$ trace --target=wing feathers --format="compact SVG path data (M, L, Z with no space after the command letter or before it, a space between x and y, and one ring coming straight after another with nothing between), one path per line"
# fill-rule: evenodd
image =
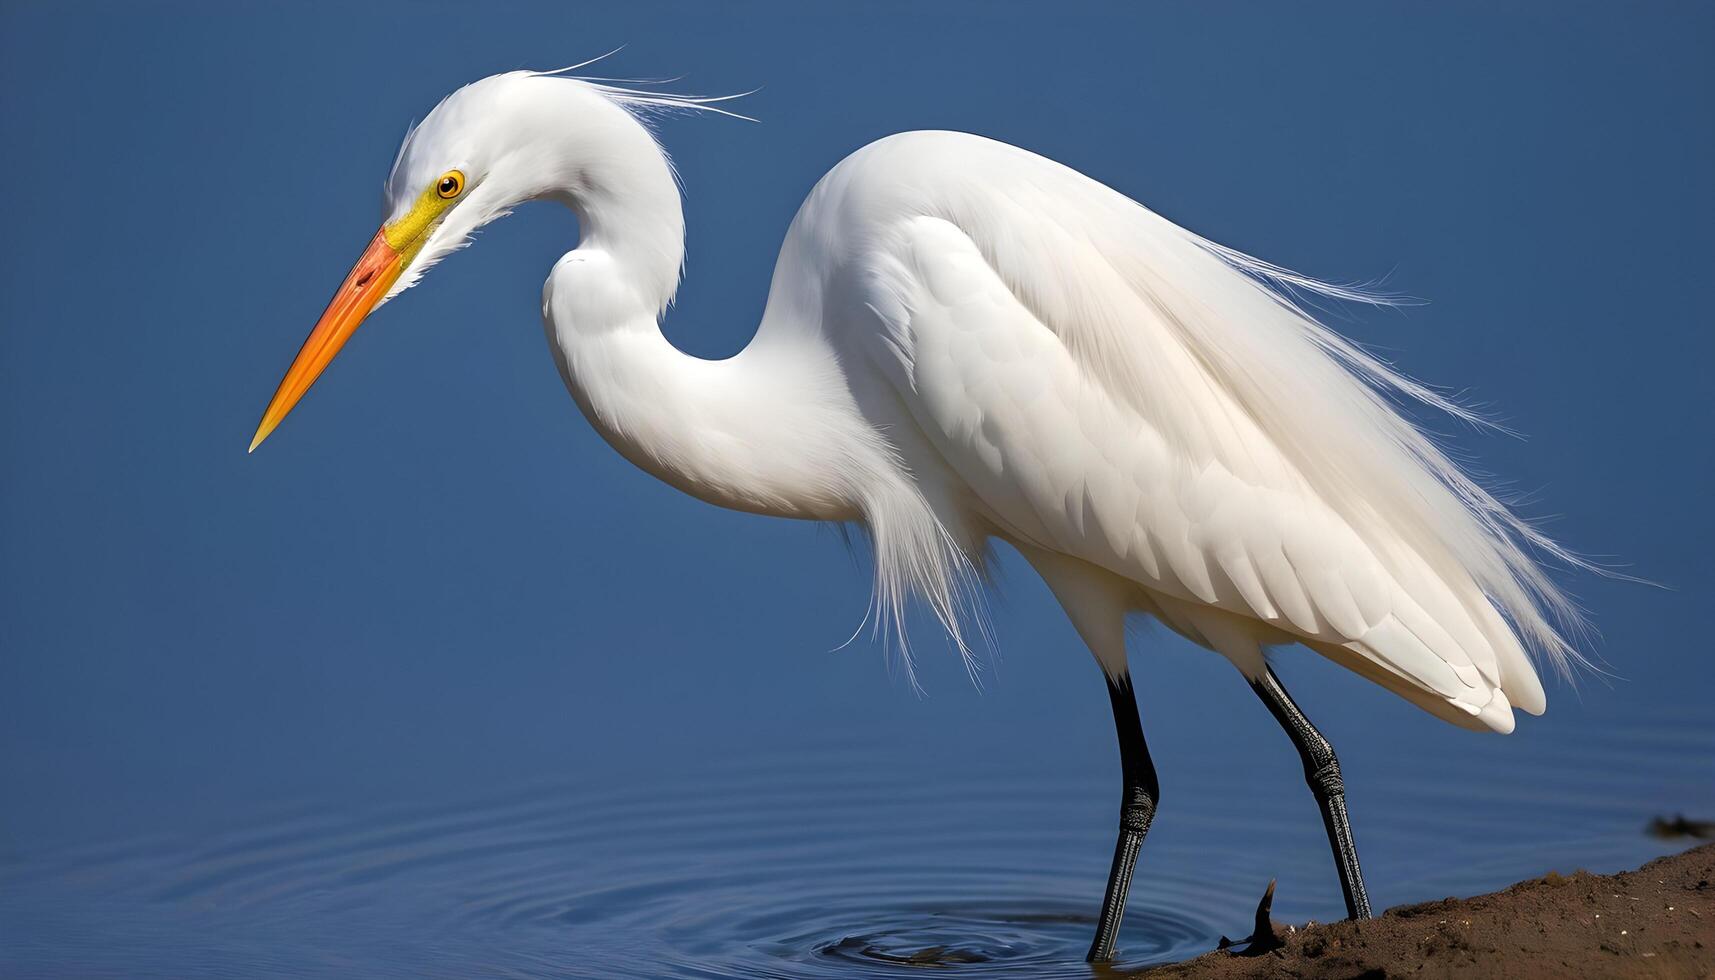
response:
M1312 609L1309 598L1295 571L1276 540L1257 555L1259 571L1263 574L1271 596L1283 611L1288 621L1297 632L1303 635L1320 635L1322 627Z
M1071 302L1066 296L1022 303L961 228L938 218L907 218L873 275L890 293L870 309L902 311L881 333L894 345L878 363L899 365L897 387L926 435L1008 535L1076 557L1131 579L1155 594L1164 622L1194 639L1260 670L1260 647L1285 635L1354 652L1404 683L1386 686L1439 700L1485 728L1511 728L1511 702L1499 687L1516 682L1522 706L1540 706L1541 696L1515 639L1469 577L1438 575L1404 541L1389 541L1381 554L1311 489L1281 450L1193 359L1166 349L1147 373L1198 404L1178 403L1165 419L1147 416L1136 401L1116 398L1108 385L1088 376L1057 325L1045 324L1031 308ZM1501 660L1489 636L1514 640ZM1131 309L1138 318L1161 315L1140 302Z
M1217 551L1217 559L1221 567L1252 611L1262 620L1271 621L1279 618L1279 613L1265 591L1256 567L1248 555L1235 543L1230 543Z

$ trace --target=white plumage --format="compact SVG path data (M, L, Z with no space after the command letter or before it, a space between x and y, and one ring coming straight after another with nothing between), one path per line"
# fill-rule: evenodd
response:
M1061 594L1085 593L1067 610L1110 673L1124 671L1123 616L1137 609L1230 658L1250 677L1262 669L1261 647L1299 640L1453 722L1510 731L1513 706L1540 713L1545 694L1508 617L1552 655L1566 649L1530 594L1559 598L1507 531L1518 527L1366 384L1375 381L1434 400L1322 329L1255 277L1273 270L1200 240L1104 186L1037 155L971 135L930 132L895 135L852 154L816 186L787 233L763 325L745 352L715 366L684 357L660 339L649 296L630 321L634 339L579 328L583 288L550 280L549 320L573 389L608 438L646 469L717 503L791 516L864 520L876 541L881 609L896 618L907 586L926 596L956 637L969 574L989 535L1016 544ZM671 409L610 401L649 383L654 378ZM662 379L672 369L722 378L719 393ZM608 359L620 348L638 355L624 366Z
M1439 531L1466 534L1499 550L1514 547L1459 506L1450 510L1462 523L1442 529L1421 493L1452 494L1407 448L1386 438L1405 425L1315 340L1304 317L1234 268L1229 257L1083 176L1014 148L955 133L898 136L861 151L829 176L799 220L822 221L823 195L857 197L834 221L844 229L879 213L876 243L864 258L876 325L860 315L847 329L862 337L880 336L880 364L953 484L977 504L975 516L1042 565L1041 551L1076 559L1046 574L1071 580L1055 591L1089 589L1086 580L1112 576L1116 608L1069 610L1087 635L1106 635L1095 651L1112 673L1124 671L1123 648L1110 622L1128 607L1151 613L1175 630L1227 656L1250 677L1262 671L1262 646L1301 640L1453 721L1510 731L1513 705L1540 713L1545 696L1519 641ZM1261 349L1237 349L1259 326L1285 334ZM1263 407L1297 414L1300 425L1282 424ZM907 190L882 174L919 175Z
M1563 666L1573 654L1554 621L1577 618L1526 548L1568 558L1471 481L1387 401L1400 395L1466 414L1340 339L1289 300L1295 291L1366 300L1362 293L1314 282L1201 239L1092 179L1032 153L976 136L941 131L899 134L856 151L817 183L786 234L761 327L743 352L725 361L701 361L671 347L657 325L676 288L683 256L683 216L671 167L638 114L707 103L604 86L552 73L511 72L456 91L409 134L388 183L387 229L399 226L443 170L468 175L469 186L404 259L390 298L487 223L527 199L556 199L578 212L582 241L553 267L542 301L550 345L573 397L598 430L631 461L683 490L724 506L789 517L861 523L875 543L878 616L897 627L909 594L925 598L963 650L988 542L1009 541L1040 571L1110 676L1125 674L1124 617L1143 611L1258 677L1266 647L1299 641L1450 721L1509 732L1514 707L1540 714L1546 701L1526 647Z

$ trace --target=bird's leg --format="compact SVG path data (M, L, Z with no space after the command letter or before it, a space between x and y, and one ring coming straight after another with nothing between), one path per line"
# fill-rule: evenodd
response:
M1253 689L1292 740L1303 762L1307 781L1321 811L1338 871L1348 916L1353 919L1370 919L1372 912L1360 870L1353 836L1347 812L1342 778L1338 761L1331 745L1312 724L1292 699L1271 668L1265 668L1264 674L1250 683Z
M1087 956L1088 962L1104 962L1111 959L1140 848L1156 810L1159 797L1159 785L1143 734L1130 679L1128 674L1108 679L1108 687L1119 743L1123 777L1123 787L1118 838L1095 937Z

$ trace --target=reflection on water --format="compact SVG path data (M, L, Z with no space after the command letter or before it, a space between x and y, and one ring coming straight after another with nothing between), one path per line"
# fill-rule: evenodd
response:
M1001 765L976 762L958 774L909 772L908 755L856 739L846 745L744 757L712 770L615 786L554 784L468 803L341 815L311 812L269 820L210 840L145 839L35 859L0 869L1 971L10 976L327 976L854 977L943 973L970 976L1091 977L1083 962L1111 846L1110 827L1065 802L1107 796L1111 787L1049 776L1021 788ZM1708 720L1654 721L1654 728L1611 726L1583 746L1541 742L1528 785L1510 771L1483 772L1467 759L1423 759L1364 780L1355 808L1366 867L1379 898L1401 900L1488 889L1561 862L1618 867L1673 848L1640 832L1653 811L1712 804L1706 773L1714 739ZM1215 778L1171 792L1145 852L1121 940L1121 968L1178 959L1213 948L1220 934L1243 935L1267 878L1282 878L1277 918L1334 917L1340 901L1317 824L1257 804L1242 780ZM1449 787L1482 805L1460 808L1457 833L1447 831ZM1278 804L1312 810L1308 794Z

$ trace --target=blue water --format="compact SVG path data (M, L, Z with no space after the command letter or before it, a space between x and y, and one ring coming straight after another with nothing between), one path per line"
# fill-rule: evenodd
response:
M951 976L1080 977L1109 851L1111 783L1095 766L1023 767L989 756L949 768L900 739L853 732L744 754L691 770L661 769L627 779L543 780L501 792L356 809L308 801L196 834L162 833L14 857L0 873L0 917L7 929L0 965L7 976L849 977L918 974L930 963ZM1646 837L1643 826L1654 813L1715 812L1715 724L1706 712L1663 711L1646 718L1601 718L1581 743L1532 741L1505 766L1480 765L1470 756L1409 754L1378 772L1361 767L1349 779L1363 860L1374 894L1385 903L1483 891L1553 868L1617 869L1685 845ZM1279 773L1216 772L1175 766L1162 815L1145 848L1120 946L1120 968L1183 958L1212 948L1220 934L1243 935L1267 879L1280 877L1277 918L1337 918L1340 898L1307 793L1258 791Z

